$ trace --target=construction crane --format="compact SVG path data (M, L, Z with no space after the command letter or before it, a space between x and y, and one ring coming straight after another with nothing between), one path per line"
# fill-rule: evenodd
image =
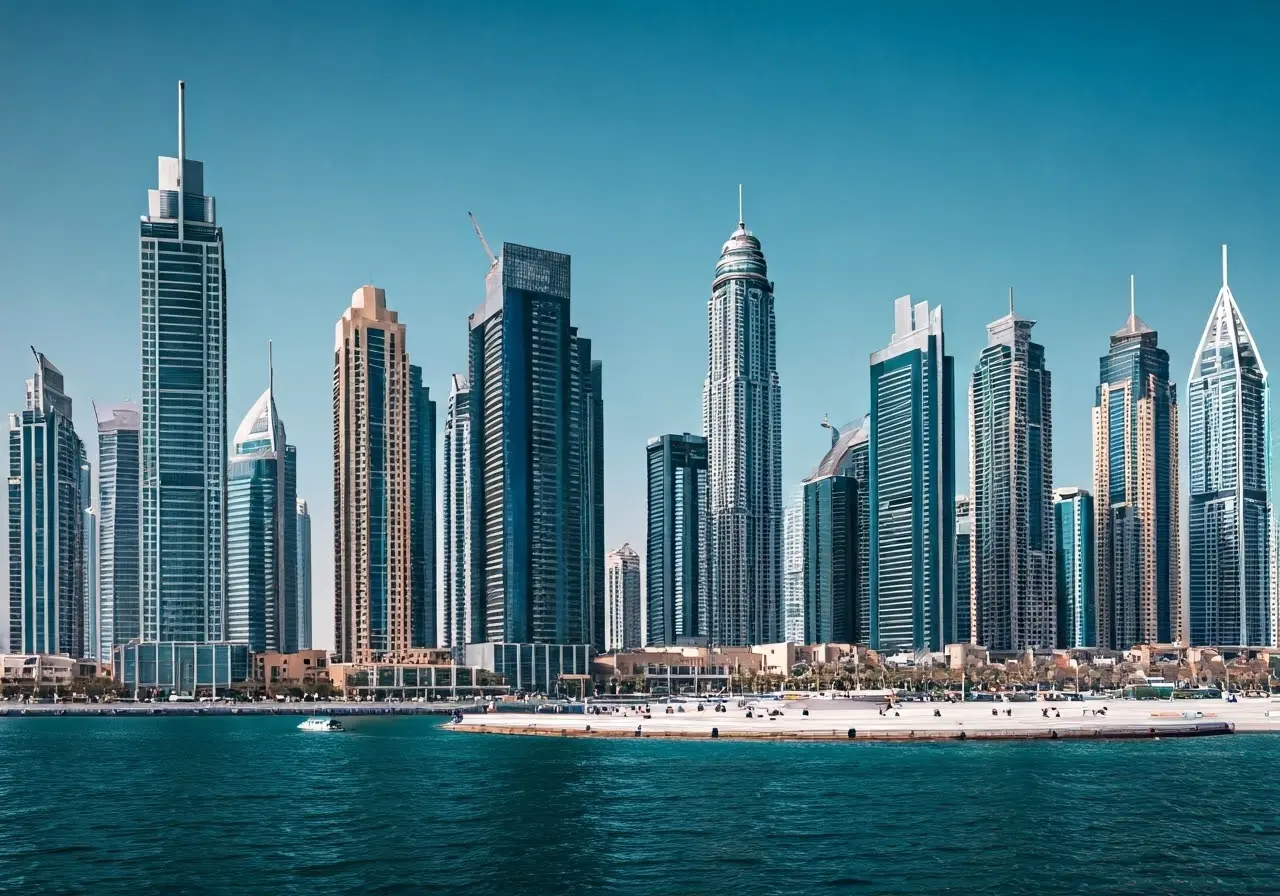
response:
M476 234L489 260L491 268L497 265L497 259L486 240L478 223L473 215L469 210L468 214Z
M821 425L824 428L831 430L831 435L832 445L834 446L838 441L840 433L838 428L829 422L828 416L825 413Z

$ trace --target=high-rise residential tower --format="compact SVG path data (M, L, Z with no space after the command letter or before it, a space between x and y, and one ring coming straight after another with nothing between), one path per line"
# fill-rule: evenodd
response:
M335 653L344 662L363 662L400 655L412 646L412 513L410 463L410 422L412 395L405 326L387 306L384 289L364 285L353 294L351 304L335 326L333 507L335 542L334 621Z
M421 367L410 365L410 454L412 598L412 647L433 648L438 647L436 583L436 486L435 467L436 404L430 397L429 388L422 385Z
M870 565L871 569L870 647L877 650L940 651L956 637L954 532L955 516L954 376L952 358L945 353L942 310L904 296L895 301L895 331L889 346L871 354L871 400L869 462Z
M593 359L591 340L577 336L578 365L581 395L578 405L581 418L581 452L583 569L581 574L586 594L589 640L594 651L604 650L606 585L605 576L604 507L604 448L603 369L601 361Z
M1029 647L1051 648L1056 642L1052 491L1051 376L1045 365L1044 348L1030 339L1034 322L1015 314L1011 288L1008 314L988 324L988 345L982 352L970 381L970 495L972 522L971 593L976 604L976 642L997 651L1023 650Z
M1098 619L1095 582L1095 507L1093 497L1087 490L1076 488L1061 488L1054 491L1054 503L1056 570L1056 647L1066 649L1098 646L1096 624Z
M664 435L648 439L646 450L647 474L647 532L646 555L647 644L651 646L671 646L681 643L707 643L710 632L707 479L707 442L703 437L686 433Z
M642 644L641 611L641 580L639 556L629 544L624 544L621 548L608 554L606 559L605 650L610 651L639 648Z
M35 374L27 380L24 411L9 415L9 588L10 652L30 654L63 654L78 658L85 655L84 508L81 467L86 463L85 449L72 424L72 401L66 394L62 373L42 354L34 350Z
M868 496L858 494L868 488L866 462L870 429L869 420L864 417L861 421L837 428L824 421L832 434L832 445L803 486L804 615L805 623L804 643L866 643L867 633L859 626L868 613L862 605L867 593L860 590L860 547L867 535L859 532L860 507L865 507Z
M471 554L471 643L578 645L590 644L593 612L588 565L589 452L586 443L590 414L586 398L592 393L589 348L570 324L570 258L566 255L505 242L486 279L486 301L469 319Z
M91 465L86 461L80 467L80 494L82 502L82 572L84 656L90 659L98 659L100 655L100 615L98 595L97 568L98 532L96 512L92 505L93 482Z
M783 596L784 638L788 643L805 644L805 564L804 489L802 485L795 488L789 496L784 507L784 529L783 540L784 562Z
M141 417L136 403L95 406L98 437L98 559L100 622L100 655L103 661L110 661L114 647L141 638L141 533L140 472L141 452L140 437Z
M955 540L956 544L956 568L955 581L957 614L956 635L956 642L971 642L975 627L973 619L975 608L971 592L972 528L971 504L967 495L961 495L956 498Z
M708 370L703 392L703 426L708 445L711 579L711 642L716 645L745 645L777 642L783 636L783 521L781 463L781 390L777 371L774 292L759 239L747 230L740 210L738 227L722 247L708 304Z
M1227 249L1222 247L1222 282L1188 377L1189 465L1188 543L1189 549L1189 641L1192 646L1244 645L1269 646L1274 644L1270 595L1270 507L1269 380L1261 355L1227 283Z
M222 230L216 222L214 197L204 195L203 164L186 158L184 84L179 82L178 157L160 157L158 189L148 190L148 215L140 221L142 380L142 638L148 641L221 641L225 633L225 534L227 461L226 386L227 323L226 280Z
M1110 337L1110 351L1100 359L1100 379L1092 415L1093 437L1093 517L1095 527L1097 620L1089 626L1096 634L1096 646L1125 651L1136 644L1169 643L1186 639L1182 631L1178 444L1179 423L1176 387L1170 379L1168 352L1158 347L1157 333L1134 314L1132 277L1130 314L1124 326Z
M312 582L311 553L311 518L306 500L298 499L296 503L296 571L295 578L297 590L298 650L306 650L313 648Z
M445 413L443 451L443 619L442 646L459 649L475 640L472 629L472 578L471 469L469 412L471 397L466 374L454 373L452 377Z
M235 434L228 478L227 561L227 640L249 644L253 652L273 651L292 652L298 650L296 507L296 454L287 450L286 431L275 404L272 375L268 387L244 417Z

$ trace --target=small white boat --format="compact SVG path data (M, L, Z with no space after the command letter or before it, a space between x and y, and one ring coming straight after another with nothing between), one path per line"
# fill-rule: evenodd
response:
M307 719L297 726L299 730L308 731L328 732L343 731L345 730L342 724L336 719L314 717Z

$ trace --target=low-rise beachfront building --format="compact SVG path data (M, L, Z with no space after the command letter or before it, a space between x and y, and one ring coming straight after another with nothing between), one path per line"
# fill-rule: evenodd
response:
M503 678L512 691L552 695L558 692L558 686L561 676L578 676L590 674L590 646L585 644L515 643L487 642L467 645L465 652L467 666L483 669Z
M495 676L480 667L456 665L446 660L441 663L386 662L334 664L329 667L329 677L334 688L342 698L350 700L398 698L403 699L447 700L475 696L500 696L512 690Z
M329 654L327 650L308 649L289 653L270 651L252 654L252 679L254 683L270 688L287 687L313 687L330 681L329 668Z
M135 641L116 646L113 651L114 677L126 691L136 695L146 692L158 692L187 696L216 696L218 692L242 686L249 680L251 666L249 646L245 643L217 642Z
M102 674L101 666L93 660L72 658L67 656L43 654L0 654L0 684L28 687L56 687L70 684L73 679L95 678Z

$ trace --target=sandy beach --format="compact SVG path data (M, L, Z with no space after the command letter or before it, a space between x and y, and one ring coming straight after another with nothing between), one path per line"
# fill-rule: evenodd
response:
M765 701L757 705L763 710L778 709L783 715L770 718L727 703L728 712L714 712L710 703L698 712L696 703L683 704L685 711L668 713L665 706L653 704L648 718L640 710L592 715L573 713L467 713L461 722L447 725L450 730L471 733L566 736L631 737L650 737L813 740L1027 739L1128 738L1280 731L1280 701L1273 703L1268 699L1155 701L1097 701L1050 703L906 703L882 715L879 705L858 700Z

